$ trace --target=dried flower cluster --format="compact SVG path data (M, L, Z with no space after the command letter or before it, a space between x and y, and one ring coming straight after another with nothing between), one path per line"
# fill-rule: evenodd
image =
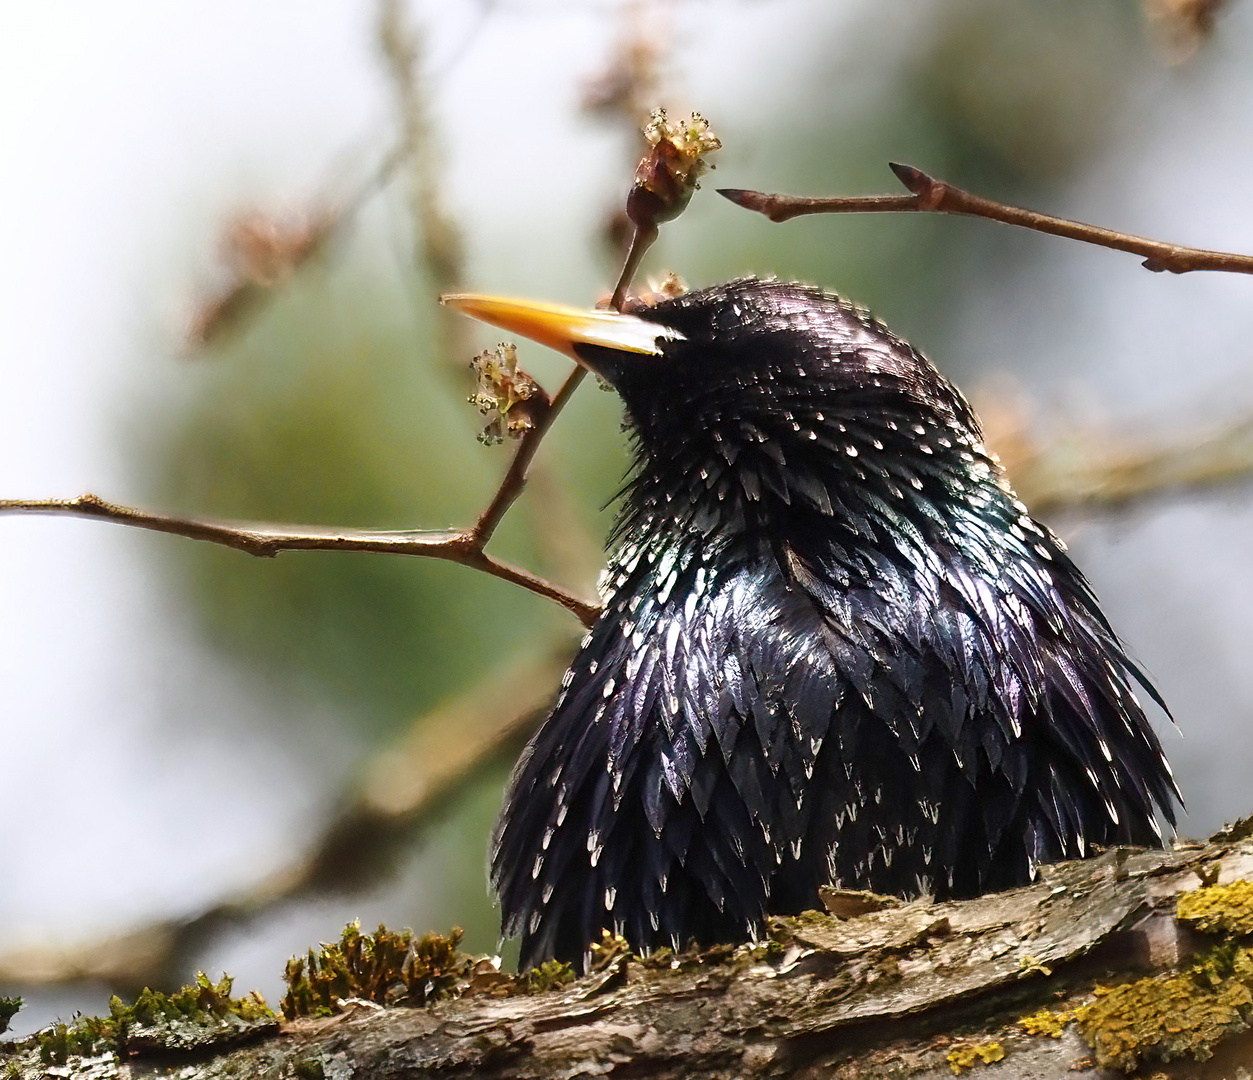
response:
M496 349L483 352L473 359L470 365L478 381L479 390L467 399L489 420L478 438L486 445L500 444L506 435L516 439L532 430L550 405L549 396L529 374L517 366L516 345L502 342Z
M673 219L682 212L699 186L698 180L709 166L704 157L722 146L701 114L693 113L688 120L681 122L670 121L664 109L657 109L642 131L651 148L638 164L633 185L627 199L627 215L638 230L651 233L660 224Z
M627 196L625 214L634 230L622 271L609 303L611 309L622 311L627 302L630 285L645 253L657 237L660 225L677 217L685 208L699 186L698 179L710 165L703 158L721 147L721 142L710 129L707 121L699 113L693 113L687 121L677 123L669 120L663 108L653 113L643 132L650 148L638 164L632 186Z
M1145 10L1159 45L1168 61L1176 64L1183 63L1193 58L1201 46L1213 36L1216 15L1228 0L1145 0Z

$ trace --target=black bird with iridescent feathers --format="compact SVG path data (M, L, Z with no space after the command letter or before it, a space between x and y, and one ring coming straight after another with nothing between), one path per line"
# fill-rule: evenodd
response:
M507 934L521 936L523 967L554 958L578 964L606 928L640 949L748 939L762 933L768 915L815 908L823 885L904 895L966 896L1027 883L1039 864L1086 855L1094 845L1160 845L1159 819L1173 823L1178 789L1132 685L1161 700L1116 637L1060 541L1017 501L964 399L920 354L859 308L812 287L746 278L617 315L473 297L448 298L470 314L561 348L611 384L622 397L636 452L602 585L604 610L572 663L551 714L518 763L494 840L491 868Z

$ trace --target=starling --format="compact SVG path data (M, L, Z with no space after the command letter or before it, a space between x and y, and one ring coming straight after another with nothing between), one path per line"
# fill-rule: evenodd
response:
M863 310L812 286L749 277L619 313L590 312L483 297L447 298L469 314L559 348L609 383L623 400L635 452L601 585L604 608L566 674L553 710L518 762L493 842L491 870L507 935L520 935L522 967L553 958L582 965L589 945L609 929L639 950L745 940L762 934L768 916L817 908L822 885L908 896L964 897L1025 884L1040 864L1086 855L1094 845L1161 845L1160 819L1173 824L1178 788L1134 688L1166 706L1119 641L1061 542L1018 502L964 398L923 356Z

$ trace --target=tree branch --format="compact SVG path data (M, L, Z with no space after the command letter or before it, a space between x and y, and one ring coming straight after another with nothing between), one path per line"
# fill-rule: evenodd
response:
M89 493L74 499L0 500L0 512L42 513L97 518L129 526L220 544L257 556L272 557L286 550L364 551L440 558L485 572L557 602L590 627L599 614L599 607L528 571L488 556L485 546L525 486L528 470L544 436L585 375L576 365L549 406L523 435L497 492L474 526L465 530L413 531L318 530L310 527L174 517L109 503ZM628 211L644 233L655 237L659 221L669 221L682 212L696 187L695 179L704 167L702 156L721 145L696 114L684 125L667 124L660 112L646 130L651 147L637 168L636 181L628 195ZM417 58L417 42L403 30L399 0L380 0L381 38L400 89L406 117L406 133L399 156L388 158L381 177L421 146L427 132L424 108L413 71ZM442 240L428 238L425 253L435 277L450 280L457 275L457 246L450 231ZM415 207L426 227L447 232L430 176L422 171L416 182ZM647 243L637 235L615 290L614 307L620 310Z
M415 531L374 531L354 529L320 529L304 526L238 522L218 519L179 518L106 502L95 495L87 494L74 499L0 500L0 513L38 513L93 518L147 530L215 543L259 557L273 557L284 551L303 550L359 551L439 558L475 569L519 586L560 604L590 627L598 615L600 608L517 566L498 560L485 552L475 530ZM517 454L520 458L528 443L534 441L534 431L526 436ZM525 475L515 481L519 491Z
M740 206L763 214L776 223L802 215L828 213L904 212L933 212L979 217L1142 256L1146 268L1156 272L1167 271L1178 274L1203 270L1253 274L1253 256L1184 247L994 202L936 179L911 166L891 163L890 168L912 195L890 196L811 198L738 189L718 189L720 194Z
M201 1041L189 1044L185 1023L91 1059L76 1057L52 1071L39 1057L36 1038L0 1047L0 1072L17 1080L139 1074L159 1064L193 1080L230 1075L352 1076L366 1080L440 1076L443 1080L608 1075L737 1080L826 1076L934 1080L961 1074L978 1062L1005 1061L986 1074L1059 1080L1100 1067L1146 1074L1165 1060L1171 1076L1186 1080L1234 1076L1253 1048L1247 1022L1246 885L1253 875L1253 842L1239 838L1166 850L1111 849L1098 857L1041 868L1039 881L1025 888L953 902L882 903L842 917L816 914L773 920L769 944L638 959L612 941L599 947L591 973L577 981L538 993L513 993L490 961L479 961L453 982L453 998L422 1007L382 1007L358 1000L344 1001L337 1016L299 1019L255 1029L244 1047L238 1026L203 1024ZM1217 884L1203 900L1196 887Z

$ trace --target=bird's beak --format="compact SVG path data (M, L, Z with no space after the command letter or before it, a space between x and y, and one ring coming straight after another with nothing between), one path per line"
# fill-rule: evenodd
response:
M473 294L447 294L440 298L441 302L483 322L526 337L565 354L587 367L587 360L576 351L578 345L591 345L617 351L661 356L661 341L683 339L678 331L638 317L607 310L589 310L517 299Z

